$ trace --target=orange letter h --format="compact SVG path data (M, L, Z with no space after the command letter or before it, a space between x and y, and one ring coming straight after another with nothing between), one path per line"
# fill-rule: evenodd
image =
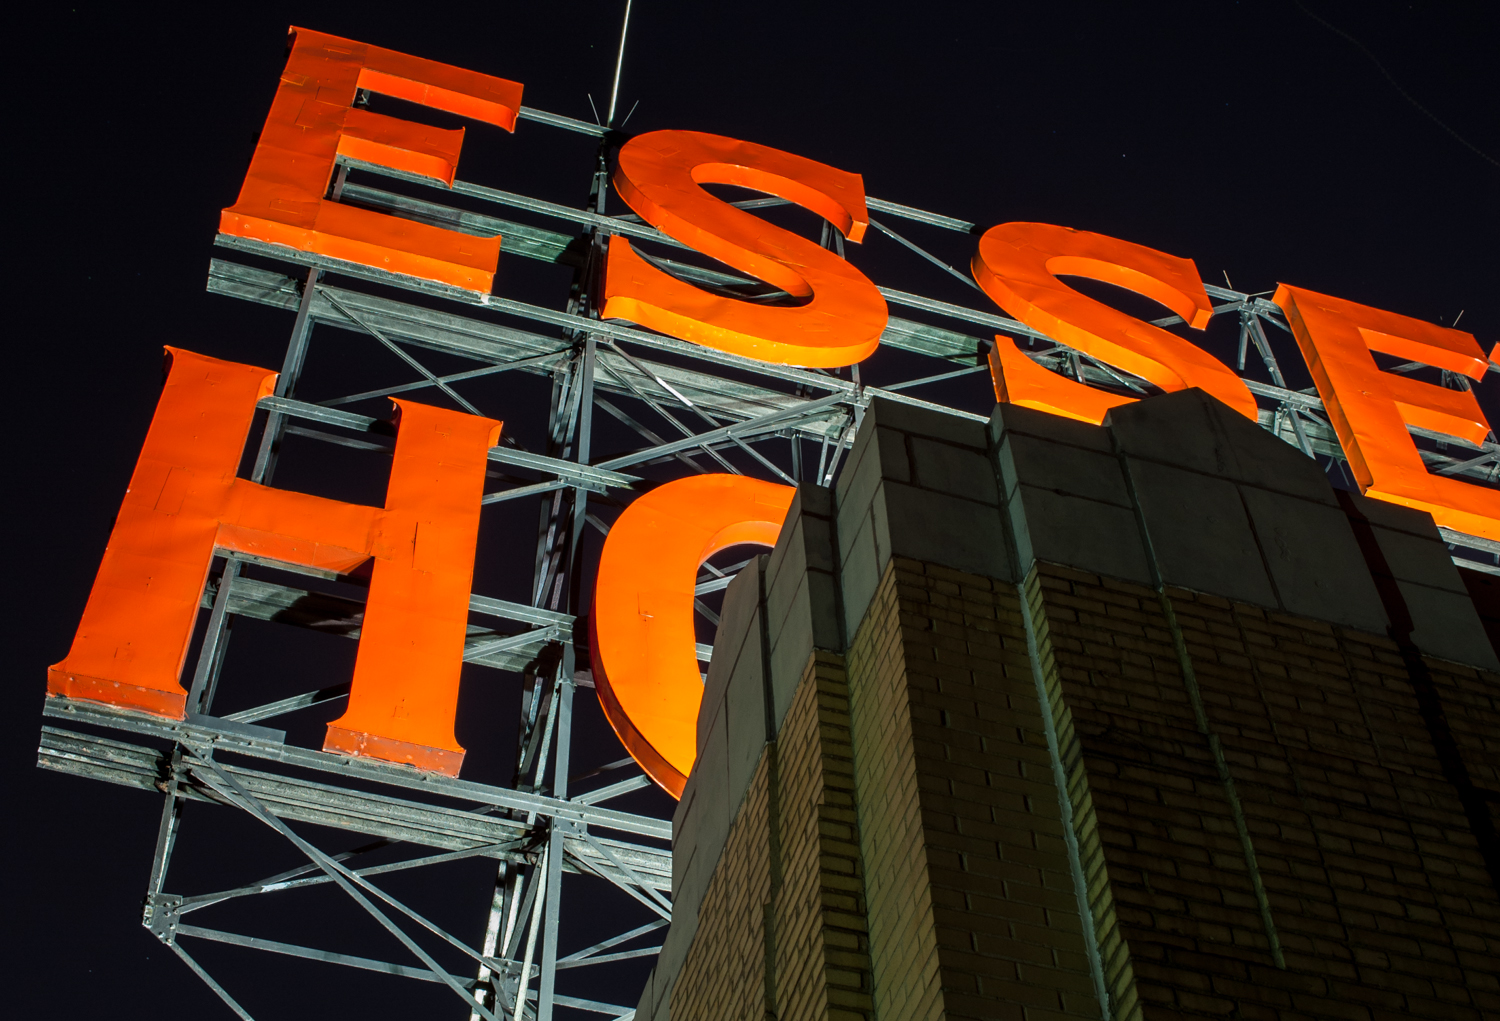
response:
M69 654L48 671L48 694L84 699L180 719L186 713L186 694L179 681L214 552L242 552L286 563L345 572L375 557L347 712L328 726L325 751L364 755L456 776L464 754L453 733L487 451L498 439L500 422L398 399L398 438L384 509L275 489L235 477L259 397L271 394L276 376L268 370L169 348L169 375Z

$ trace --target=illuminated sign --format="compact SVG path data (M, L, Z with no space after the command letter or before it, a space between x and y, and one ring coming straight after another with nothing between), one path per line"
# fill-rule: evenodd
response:
M1489 363L1471 334L1283 284L1275 292L1274 300L1283 310L1296 337L1359 486L1366 495L1428 511L1440 526L1500 540L1500 493L1427 472L1405 426L1411 425L1462 438L1478 446L1491 430L1471 390L1453 390L1379 370L1369 352L1377 351L1442 368L1481 381Z
M861 177L764 146L699 132L668 130L634 137L620 149L614 181L621 196L646 222L687 245L808 302L798 307L767 307L714 295L678 280L645 262L622 236L610 240L602 317L621 317L678 338L768 362L826 368L854 364L874 353L888 318L885 300L871 281L844 259L807 239L766 222L709 194L701 185L711 183L735 185L780 197L817 213L852 241L860 241L869 223Z
M48 674L48 693L97 701L179 719L186 714L186 696L179 679L215 550L245 553L274 561L343 572L375 559L347 712L329 726L324 748L457 775L463 756L453 731L487 454L502 426L489 418L396 400L398 432L385 508L361 506L272 488L235 477L258 400L274 391L275 372L170 348L167 379L70 651Z
M1145 379L1169 392L1198 386L1252 420L1257 418L1257 404L1244 383L1226 366L1186 340L1083 295L1058 279L1058 275L1073 275L1110 283L1156 300L1178 314L1194 329L1205 330L1214 310L1192 261L1101 235L1045 224L1008 222L984 233L971 266L975 279L996 303L1024 324L1101 361ZM1101 407L1097 401L1107 395L1053 373L1049 409L1101 424L1104 410L1129 400L1116 398ZM1003 337L996 337L1002 365L1015 344ZM1044 392L1049 386L1036 377Z
M606 716L629 751L650 777L675 796L679 797L696 754L696 723L703 685L696 654L693 621L694 582L700 565L715 553L741 543L774 546L794 494L792 487L730 474L704 474L669 482L634 500L612 526L601 557L595 588L591 642L595 681Z
M521 84L303 29L293 29L290 53L237 202L221 214L220 232L319 254L484 293L492 286L502 238L481 238L349 206L325 198L340 155L453 183L464 130L443 130L379 114L354 106L359 90L368 90L479 120L513 131L521 103Z
M375 561L347 712L329 726L324 748L456 775L462 762L454 722L487 451L498 441L500 422L397 400L397 437L386 507L365 507L274 489L235 477L258 399L272 392L272 372L169 348L170 372L70 652L49 671L48 692L181 719L187 708L180 677L213 556L219 551L341 572ZM663 234L785 292L795 303L769 306L710 292L671 276L615 235L604 265L602 312L689 342L773 364L831 368L857 363L877 349L889 315L875 284L839 255L709 194L704 184L729 184L773 195L816 213L854 243L870 225L861 176L765 146L695 131L667 130L632 137L620 148L613 184L630 207ZM237 202L221 214L221 232L488 295L499 262L500 237L481 238L349 206L326 197L340 157L453 183L464 131L422 126L363 109L358 95L373 91L515 130L522 85L311 31L294 29L289 59ZM793 495L791 488L734 475L703 475L665 484L636 499L613 524L601 557L591 616L594 677L607 718L649 776L677 796L693 763L701 682L692 624L695 572L709 556L734 544L773 545ZM1359 487L1370 496L1426 510L1441 526L1500 541L1500 493L1427 472L1407 426L1481 443L1491 430L1472 392L1428 384L1378 369L1372 351L1482 379L1490 364L1472 335L1283 284L1273 299L1287 317ZM1082 295L1060 277L1077 276L1114 284L1161 303L1201 331L1214 312L1193 261L1125 241L1048 224L1006 223L984 232L970 266L976 283L995 303L1026 326L1168 392L1197 386L1254 421L1258 408L1247 386L1224 364L1181 337ZM1090 387L1036 364L1002 334L988 355L998 399L1097 424L1130 398Z

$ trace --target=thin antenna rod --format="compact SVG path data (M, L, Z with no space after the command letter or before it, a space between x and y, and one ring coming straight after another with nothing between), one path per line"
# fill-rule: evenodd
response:
M623 58L632 0L626 0L624 19L621 32L619 49L607 117L606 127L613 127L616 112L619 87L623 63Z

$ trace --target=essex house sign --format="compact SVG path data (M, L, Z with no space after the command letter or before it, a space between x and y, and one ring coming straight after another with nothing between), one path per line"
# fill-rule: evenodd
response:
M48 695L178 719L188 711L181 676L213 557L228 552L337 573L373 565L347 710L327 727L324 749L456 777L464 757L453 730L487 453L499 440L502 422L404 399L394 401L396 441L385 507L361 506L273 488L235 476L259 400L275 391L275 372L170 347L168 376L71 648L48 672ZM603 264L601 318L626 321L679 340L769 364L830 369L856 364L876 350L888 320L886 300L871 280L838 254L709 194L706 183L750 188L814 211L850 242L861 242L870 222L861 175L758 144L692 130L662 130L625 140L612 175L616 190L647 226L797 299L776 307L728 298L670 275L619 234L610 238ZM221 233L488 296L503 238L479 237L334 201L327 192L341 158L453 184L464 135L372 112L355 103L360 91L375 92L514 131L521 105L522 84L312 31L294 28L290 54L239 197L221 216ZM676 797L691 766L701 681L693 646L694 577L704 559L736 543L773 544L792 497L792 487L728 474L707 474L664 484L637 498L612 527L601 558L590 617L593 675L608 720L648 775ZM1481 445L1491 430L1471 389L1441 387L1379 369L1372 351L1482 380L1491 363L1471 334L1283 283L1273 295L1294 335L1357 484L1367 495L1425 511L1442 527L1500 542L1500 492L1427 471L1408 426ZM1076 275L1120 286L1164 304L1194 329L1204 330L1214 309L1192 260L1097 234L1042 223L1005 223L984 231L971 260L972 278L1000 309L1035 331L1168 392L1197 387L1254 421L1256 400L1236 373L1196 345L1082 295L1059 278ZM999 334L988 357L998 399L1098 424L1112 408L1133 400L1048 371Z

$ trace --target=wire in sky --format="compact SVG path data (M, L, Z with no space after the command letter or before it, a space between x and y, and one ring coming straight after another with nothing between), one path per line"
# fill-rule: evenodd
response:
M1295 0L1297 6L1306 15L1352 44L1367 56L1376 66L1392 86L1412 105L1460 143L1494 166L1500 167L1500 162L1470 142L1427 109L1402 87L1390 73L1379 59L1360 41L1348 33L1340 29L1304 6L1299 0Z

